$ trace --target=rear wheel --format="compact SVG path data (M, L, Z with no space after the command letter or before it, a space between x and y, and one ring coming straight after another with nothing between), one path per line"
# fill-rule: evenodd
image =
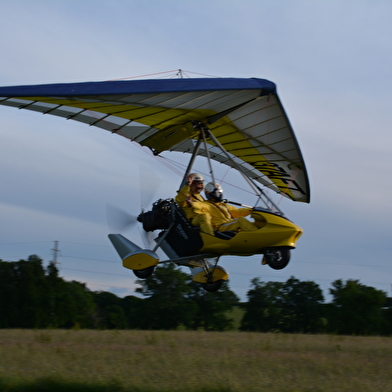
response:
M147 268L139 270L133 270L134 275L140 279L146 279L152 275L155 269L155 266L152 266Z
M205 290L209 292L214 292L220 289L222 286L224 282L224 280L223 279L210 283L203 283L202 285Z
M290 258L290 249L288 248L270 248L265 251L265 252L264 256L267 263L270 267L276 270L279 270L285 268L289 262Z

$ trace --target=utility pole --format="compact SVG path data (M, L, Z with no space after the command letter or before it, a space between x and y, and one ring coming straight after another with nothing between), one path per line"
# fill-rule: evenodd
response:
M57 260L57 254L60 250L58 249L58 245L59 241L54 241L54 248L50 250L54 251L53 252L53 258L52 262L56 265L60 263Z
M57 261L57 257L59 250L59 241L54 241L54 248L50 249L53 251L53 257L51 263L55 266L57 270L51 270L52 274L53 274L52 279L49 280L50 288L48 293L50 301L50 307L49 312L51 319L50 323L50 327L55 328L53 327L58 327L58 317L56 305L56 294L58 282L59 281L58 276L58 272L57 264L61 264Z

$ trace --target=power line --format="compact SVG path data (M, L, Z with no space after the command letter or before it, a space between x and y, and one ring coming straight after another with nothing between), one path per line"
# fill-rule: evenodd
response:
M63 272L64 270L71 271L82 272L99 274L108 275L123 277L127 275L124 274L118 274L107 272L94 271L88 270L84 270L68 268L62 268Z

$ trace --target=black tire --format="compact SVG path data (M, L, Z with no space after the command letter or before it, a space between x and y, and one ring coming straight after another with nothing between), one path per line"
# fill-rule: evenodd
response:
M139 270L133 270L134 275L140 279L146 279L152 275L155 269L155 266L152 266L147 268Z
M221 279L211 283L203 283L202 286L207 292L214 292L220 289L222 286L224 282L225 281Z
M276 270L278 270L282 269L286 267L290 260L290 250L289 248L285 248L281 247L283 248L270 248L266 250L265 255L266 260L268 265L272 268Z

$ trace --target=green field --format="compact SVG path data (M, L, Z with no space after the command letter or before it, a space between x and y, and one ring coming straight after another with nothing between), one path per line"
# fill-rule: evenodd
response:
M166 391L228 391L232 392L253 391L299 391L356 391L392 391L392 337L364 337L259 333L186 331L102 331L80 330L0 330L0 390L5 391Z

